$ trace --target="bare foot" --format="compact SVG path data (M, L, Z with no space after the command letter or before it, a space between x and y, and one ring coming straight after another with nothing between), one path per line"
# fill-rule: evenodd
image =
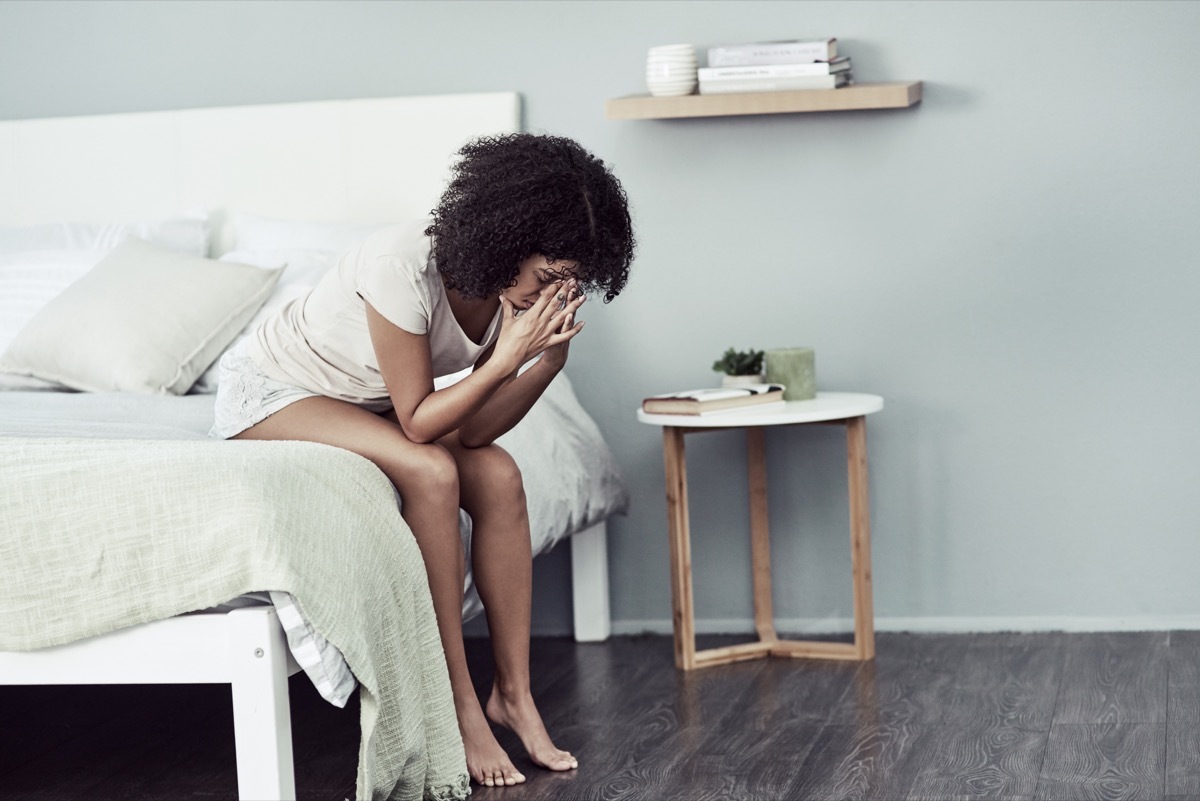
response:
M513 785L526 782L525 776L518 771L496 740L488 723L476 703L473 709L459 710L459 727L463 740L469 774L478 783L488 787Z
M530 758L534 763L553 771L564 771L578 768L578 762L569 752L558 749L551 741L529 691L512 696L502 693L498 687L494 686L486 707L487 716L490 720L515 732L521 740Z

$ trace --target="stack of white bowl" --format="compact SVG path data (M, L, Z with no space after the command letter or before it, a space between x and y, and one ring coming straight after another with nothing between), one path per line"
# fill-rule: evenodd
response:
M650 94L654 96L675 96L692 94L697 85L697 61L695 47L690 44L674 44L653 47L649 49L646 64L646 82Z

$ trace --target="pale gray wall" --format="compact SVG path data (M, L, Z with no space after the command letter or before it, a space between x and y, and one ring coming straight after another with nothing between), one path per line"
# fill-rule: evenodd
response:
M709 364L725 347L815 346L820 389L878 392L888 404L869 424L877 614L883 627L1200 626L1200 519L1197 343L1198 252L1200 4L1188 2L203 2L0 2L0 118L16 118L403 94L515 90L524 96L527 128L575 137L616 166L633 201L642 248L627 293L609 306L591 305L568 370L580 396L607 436L633 488L632 512L611 524L612 606L619 630L668 629L670 612L660 434L633 419L642 395L713 382ZM860 80L923 79L926 100L910 110L669 121L605 121L604 99L642 91L642 58L651 44L728 42L837 35ZM777 431L769 440L778 615L799 627L835 627L850 615L843 451L838 429ZM743 629L750 616L742 440L725 433L690 444L697 610L706 628ZM565 547L543 559L538 569L539 630L564 630L570 617Z

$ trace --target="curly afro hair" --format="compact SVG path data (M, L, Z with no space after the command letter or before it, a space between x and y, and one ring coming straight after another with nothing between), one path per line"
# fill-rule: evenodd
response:
M521 262L538 253L550 262L573 261L579 265L572 273L584 291L603 291L605 303L616 297L626 284L635 246L627 197L620 183L604 163L568 137L524 133L478 137L460 148L449 185L432 213L433 223L424 232L433 237L433 250L437 265L447 284L465 297L484 298L504 290L516 280Z

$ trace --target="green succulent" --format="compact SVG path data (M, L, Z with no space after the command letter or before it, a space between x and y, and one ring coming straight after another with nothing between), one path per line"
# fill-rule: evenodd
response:
M713 371L731 375L756 375L762 372L764 351L759 350L737 351L731 347L725 352L721 358L713 363Z

